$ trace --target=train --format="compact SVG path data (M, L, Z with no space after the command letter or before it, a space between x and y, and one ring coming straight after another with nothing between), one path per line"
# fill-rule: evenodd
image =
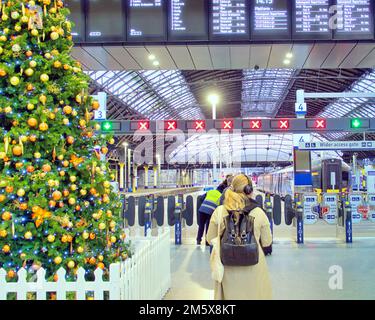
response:
M351 167L340 159L332 159L316 160L312 162L312 179L314 192L320 194L324 192L331 192L335 193L346 192L350 188L351 174ZM287 195L294 195L294 166L290 166L283 169L271 173L267 173L259 176L257 180L257 188L259 191L273 195L279 195L283 198Z

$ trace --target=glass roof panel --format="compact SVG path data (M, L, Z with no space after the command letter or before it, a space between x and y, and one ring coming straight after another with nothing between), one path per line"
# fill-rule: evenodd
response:
M176 70L164 71L157 70L155 71L100 71L88 72L89 76L109 93L117 97L123 101L125 105L142 114L150 120L154 120L171 118L176 119L203 119L204 117L198 103L195 98L180 71Z
M244 70L243 72L244 80L242 86L242 117L251 117L255 115L260 115L264 116L267 115L271 116L275 115L282 99L285 94L295 72L295 69L265 69L263 70Z

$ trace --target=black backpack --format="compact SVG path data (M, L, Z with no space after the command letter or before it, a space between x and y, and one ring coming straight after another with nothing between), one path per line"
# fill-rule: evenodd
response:
M250 200L244 209L239 214L239 221L235 223L236 212L231 211L228 216L224 219L225 229L221 241L221 260L224 266L253 266L259 263L259 250L257 242L254 235L254 217L250 216L251 211L260 206L256 202Z

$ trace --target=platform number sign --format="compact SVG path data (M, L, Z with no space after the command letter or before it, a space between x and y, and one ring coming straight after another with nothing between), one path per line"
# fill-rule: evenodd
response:
M323 219L329 224L337 224L338 210L337 195L335 194L325 194L323 198L324 207L322 209Z
M304 214L304 224L309 225L311 225L317 223L318 219L319 212L318 199L317 195L305 195L304 198L303 206Z
M370 218L371 222L374 222L375 224L375 194L369 194L369 208L370 206L369 215L369 220Z
M99 109L94 112L94 119L97 120L107 120L107 94L103 92L99 92L97 95L93 95L92 97L93 99L98 101L99 103Z
M296 103L295 106L295 110L296 114L303 115L307 114L307 104L305 103Z

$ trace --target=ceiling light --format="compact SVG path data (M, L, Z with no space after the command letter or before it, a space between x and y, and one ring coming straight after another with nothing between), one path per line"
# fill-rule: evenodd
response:
M156 59L155 55L151 54L150 54L148 58L150 59L148 60L152 60L151 61Z
M290 52L286 54L286 58L289 59L293 58L293 54Z
M159 61L156 61L156 59L153 63L154 66L159 66L160 65Z
M210 94L208 97L208 101L213 105L217 105L219 102L219 98L218 94L212 93L214 94Z
M290 60L286 59L285 59L283 63L286 65L289 65L290 64Z

